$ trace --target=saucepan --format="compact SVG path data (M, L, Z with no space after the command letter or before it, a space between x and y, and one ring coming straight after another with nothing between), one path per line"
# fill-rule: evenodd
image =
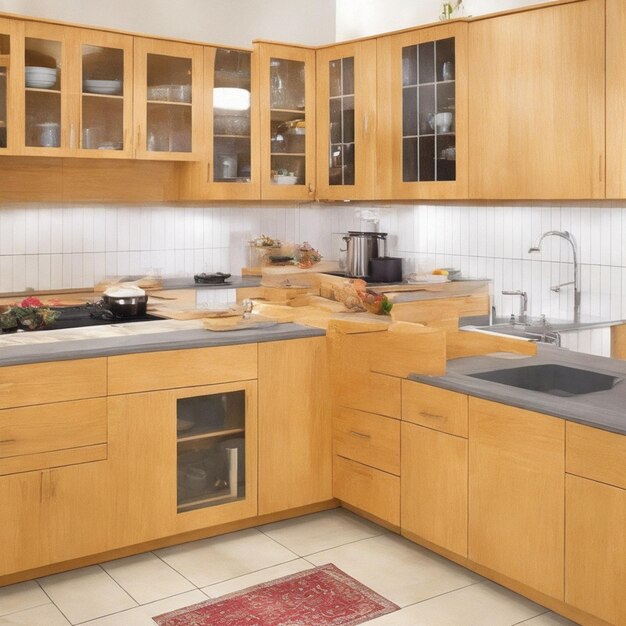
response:
M110 287L104 292L102 300L105 307L108 308L115 317L122 318L138 317L146 314L148 297L143 289L131 284L121 284Z

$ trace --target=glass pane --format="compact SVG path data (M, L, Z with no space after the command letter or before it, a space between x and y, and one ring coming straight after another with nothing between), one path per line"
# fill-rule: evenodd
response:
M403 136L412 136L417 135L417 114L418 110L417 103L417 87L408 87L403 89Z
M251 57L250 53L219 48L216 52L214 79L213 101L214 129L214 180L221 182L249 182L251 174L251 141L250 136L251 118L250 113Z
M455 74L455 45L454 38L449 38L447 39L436 41L437 77L437 82L454 80Z
M191 152L191 107L171 104L148 103L147 114L147 150L159 152Z
M418 80L419 84L431 83L435 81L435 49L434 42L420 43L418 52L419 58L419 75Z
M60 42L33 38L25 38L25 84L26 88L25 109L25 145L31 147L59 147L61 132L61 95L60 91L61 71L61 56L62 48Z
M419 181L435 181L435 138L432 136L419 137Z
M0 148L7 148L7 89L8 69L6 66L0 65ZM0 34L0 55L7 56L10 54L10 37L5 34Z
M456 143L454 133L447 135L442 135L437 137L438 160L437 161L437 180L443 180L448 181L455 180L456 174Z
M418 162L417 158L418 154L417 142L417 138L413 137L403 139L403 182L414 182L418 180Z
M82 45L82 75L83 93L102 95L123 95L124 65L124 55L123 50L89 45Z
M330 116L329 139L329 185L354 185L355 158L354 137L354 57L347 57L342 59L331 61L329 65L330 75L330 92L329 108ZM337 81L339 85L332 85Z
M335 99L331 99L329 103L330 116L330 143L341 143L343 134L342 123L342 106L341 99L337 98Z
M154 54L147 54L147 101L162 101L180 103L192 103L192 63L191 59Z
M333 97L342 95L341 62L340 58L337 60L333 60L329 62L329 95Z
M342 82L343 84L342 95L354 95L354 57L347 57L342 60Z
M435 86L433 85L419 86L419 135L433 134L435 127Z
M348 145L344 146L343 165L344 170L343 175L344 180L343 181L344 185L355 185L355 145L353 143Z
M404 47L402 51L402 82L403 86L413 85L417 85L417 46L412 46Z
M305 105L305 63L298 61L272 58L270 62L270 106L275 109L296 110L303 110Z
M179 399L177 403L177 500L179 512L212 506L245 498L245 391L236 391L227 393Z
M352 96L342 98L342 110L343 142L346 143L354 143L354 118L355 114L354 105L354 97Z

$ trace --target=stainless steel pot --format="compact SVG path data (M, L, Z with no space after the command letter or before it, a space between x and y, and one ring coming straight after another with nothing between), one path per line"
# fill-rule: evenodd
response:
M127 318L141 316L146 314L148 298L148 295L128 297L117 297L104 294L102 298L105 307L110 310L113 315L118 318Z
M387 233L370 232L362 231L350 231L343 238L347 245L346 275L350 277L355 277L362 278L370 276L371 272L371 259L386 256L386 241Z

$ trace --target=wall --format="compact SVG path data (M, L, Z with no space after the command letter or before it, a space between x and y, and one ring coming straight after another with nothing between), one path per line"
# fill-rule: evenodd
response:
M69 22L168 37L248 47L253 39L261 38L314 45L333 42L335 33L335 0L291 0L287 2L265 2L261 0L156 0L109 0L105 2L98 2L79 0L0 0L0 11Z
M422 24L438 22L443 2L438 0L370 0L366 2L359 0L337 0L336 27L336 39L339 41L382 33L406 28ZM464 0L465 14L474 16L540 3L535 0Z

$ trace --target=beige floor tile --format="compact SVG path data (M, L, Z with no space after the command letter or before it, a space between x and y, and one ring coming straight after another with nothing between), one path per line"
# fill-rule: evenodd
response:
M335 509L314 514L283 521L259 527L262 532L299 555L304 556L366 538L380 535L387 532L383 528L367 521L343 509Z
M164 613L207 601L207 597L201 591L196 590L144 605L91 621L84 623L89 626L157 626L151 618Z
M519 626L576 626L578 624L552 612L547 612L539 616L519 623Z
M302 571L313 567L309 562L302 559L298 559L293 561L268 568L214 585L203 588L202 591L210 597L214 598L241 590L251 586L270 581Z
M428 598L473 584L484 579L477 575L434 554L396 535L387 534L360 541L309 556L306 559L317 565L332 563L381 595L402 607Z
M0 616L7 614L25 610L37 606L49 603L50 600L35 581L30 581L22 583L16 584L0 588Z
M0 626L69 626L70 623L57 608L51 603L39 606L0 617Z
M511 626L545 611L544 608L523 597L493 583L487 581L432 598L408 607L397 614L390 614L366 623L372 626L400 626L405 624L415 626Z
M189 591L194 590L195 586L151 552L141 554L101 564L105 571L139 604L144 604Z
M91 566L38 579L45 592L71 622L75 624L136 606L136 602L99 566Z
M198 587L203 587L295 559L296 555L254 528L212 538L188 543L156 551L158 556Z

